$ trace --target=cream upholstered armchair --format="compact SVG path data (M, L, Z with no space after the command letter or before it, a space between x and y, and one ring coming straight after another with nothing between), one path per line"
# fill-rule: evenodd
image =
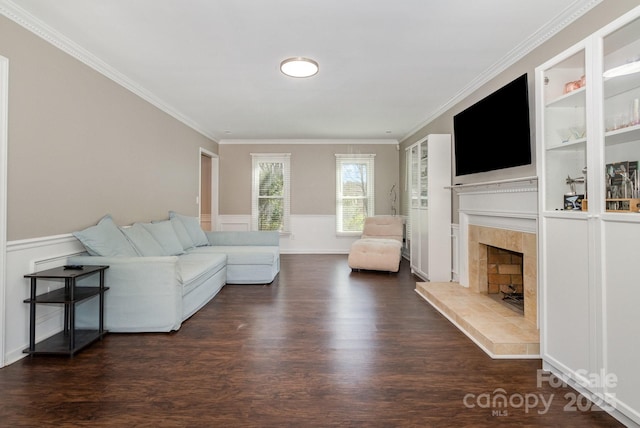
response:
M403 221L401 217L388 215L366 217L361 238L353 243L350 249L348 260L349 267L353 270L373 270L394 272L398 272L400 266L403 235Z

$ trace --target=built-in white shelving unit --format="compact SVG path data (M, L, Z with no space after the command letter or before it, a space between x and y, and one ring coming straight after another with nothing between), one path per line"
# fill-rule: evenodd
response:
M409 187L410 205L410 261L412 272L425 280L433 282L449 282L452 276L451 229L451 134L431 134L407 148L409 152L409 171L410 183Z
M640 369L637 363L640 350L640 286L640 169L640 6L554 58L536 68L536 109L537 160L539 183L539 279L541 299L541 352L544 368L557 374L611 413L627 422L640 423ZM622 66L638 71L620 76L612 72Z

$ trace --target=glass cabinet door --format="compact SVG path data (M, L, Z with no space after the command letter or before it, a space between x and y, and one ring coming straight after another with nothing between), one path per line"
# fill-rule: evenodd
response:
M420 145L420 208L428 208L428 141L424 140Z
M419 147L416 143L411 149L410 159L411 161L410 172L411 170L410 181L411 179L410 188L411 208L419 208L419 180L420 174L419 165L420 161L419 152Z
M587 136L586 121L587 85L584 47L578 47L542 71L542 76L538 76L544 83L540 97L543 104L543 120L544 192L545 196L542 209L547 211L560 210L578 212L586 209L588 196L586 187L587 157Z
M604 131L604 175L605 185L603 194L605 211L623 213L640 211L640 196L638 163L640 159L640 20L636 19L602 38L602 70L598 70L599 77L602 81L602 111Z

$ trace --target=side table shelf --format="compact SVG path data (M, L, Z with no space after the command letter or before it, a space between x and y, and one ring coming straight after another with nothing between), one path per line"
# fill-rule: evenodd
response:
M59 267L23 276L30 279L30 297L23 302L30 304L30 318L29 347L22 352L30 354L53 354L72 355L97 340L102 338L107 332L104 328L104 292L110 288L105 287L105 270L110 266L83 266L82 269L67 269ZM35 344L36 310L37 304L64 304L64 330ZM98 329L76 329L75 324L75 316L76 304L96 296L99 298ZM37 295L37 279L64 279L64 287L52 291ZM87 286L77 287L75 280L98 273L99 281L98 286Z

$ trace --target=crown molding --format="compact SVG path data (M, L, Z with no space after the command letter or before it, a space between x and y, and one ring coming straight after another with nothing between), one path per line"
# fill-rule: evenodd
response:
M553 20L548 23L527 39L514 48L510 52L484 72L478 76L449 100L441 106L430 116L415 127L399 140L402 142L416 133L421 129L443 114L448 110L505 70L558 33L604 0L577 0L569 6L558 16Z
M307 144L318 145L340 144L359 145L373 145L380 144L397 145L398 141L394 139L223 139L219 141L219 145L231 144L236 145L245 144L260 145L258 144L274 145L278 144L295 145L303 145Z
M214 137L199 124L193 121L146 89L142 86L95 56L26 11L10 0L0 0L0 13L9 19L91 68L128 90L197 132L210 139L216 141Z

